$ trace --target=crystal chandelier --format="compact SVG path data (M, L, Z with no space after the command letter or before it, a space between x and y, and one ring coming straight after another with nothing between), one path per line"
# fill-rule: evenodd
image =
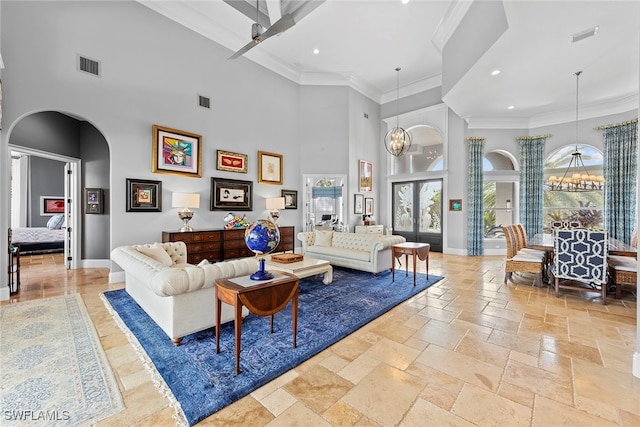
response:
M397 94L396 107L397 111L396 122L396 127L389 130L385 136L384 141L385 147L388 152L394 156L399 157L408 152L412 144L412 137L410 133L399 126L399 73L401 69L399 67L394 70L397 72Z
M590 175L582 159L582 154L579 150L578 145L578 99L579 77L582 71L575 72L576 78L576 118L575 122L576 130L576 146L569 164L562 177L550 176L547 184L550 191L582 192L602 190L604 183L604 178L601 174L600 176Z

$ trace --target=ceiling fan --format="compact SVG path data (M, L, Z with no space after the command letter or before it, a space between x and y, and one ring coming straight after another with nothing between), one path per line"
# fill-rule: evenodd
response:
M259 17L258 0L256 0L256 11L258 16L256 16L256 22L252 24L251 33L252 41L244 46L227 59L234 59L242 55L258 44L271 37L281 33L292 27L296 23L292 15L288 13L284 15L277 21L266 29L259 23Z

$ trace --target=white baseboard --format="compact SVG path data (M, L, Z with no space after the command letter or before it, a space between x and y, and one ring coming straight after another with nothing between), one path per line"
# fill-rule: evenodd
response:
M444 254L461 255L467 255L467 249L453 248L444 248L443 251Z
M10 291L9 286L1 286L0 289L0 301L5 301L10 299Z
M109 275L109 283L115 283L124 282L125 280L125 273L124 271L120 271L118 272L111 272Z
M632 372L635 377L640 378L640 352L636 351L633 357Z
M82 259L79 263L79 268L110 268L110 260L108 259Z

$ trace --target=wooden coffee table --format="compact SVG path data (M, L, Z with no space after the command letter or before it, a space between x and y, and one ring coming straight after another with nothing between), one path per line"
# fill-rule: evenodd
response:
M397 244L392 246L392 268L391 266L392 274L392 283L395 279L395 258L400 258L402 254L405 254L405 272L408 277L408 255L413 255L413 284L415 287L416 281L416 256L421 260L425 261L427 278L428 280L429 256L430 244L426 243L404 242L406 243Z
M269 270L274 270L287 272L303 278L318 274L323 274L323 283L328 284L332 283L333 275L333 269L329 262L325 260L321 260L305 256L303 260L297 262L287 263L282 263L272 260L270 254L264 258Z
M216 323L216 353L219 353L219 348L222 302L233 305L235 310L235 346L236 374L241 373L239 364L241 347L242 311L243 304L252 313L262 316L271 316L270 330L273 334L273 315L285 308L288 303L292 301L292 313L293 347L296 348L298 303L298 293L299 277L286 272L278 272L274 274L274 279L263 281L252 281L249 276L245 276L228 279L217 279L215 285Z

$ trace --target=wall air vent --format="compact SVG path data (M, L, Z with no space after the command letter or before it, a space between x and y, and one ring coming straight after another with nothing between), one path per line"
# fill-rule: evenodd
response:
M596 26L585 30L571 35L571 39L572 43L591 37L597 34L599 27L600 26Z
M78 70L96 76L100 77L100 62L95 60L89 59L89 58L78 55Z
M200 95L198 95L198 105L201 107L205 108L210 109L210 98Z

